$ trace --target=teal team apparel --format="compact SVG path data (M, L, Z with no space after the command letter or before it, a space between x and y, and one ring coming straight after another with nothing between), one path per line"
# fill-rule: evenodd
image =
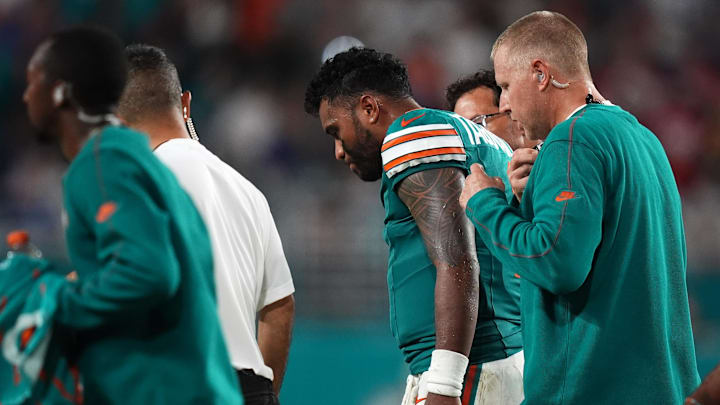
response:
M206 230L194 206L168 169L151 153L146 136L123 127L107 127L88 140L72 163L64 179L65 206L68 218L66 236L71 261L78 274L78 283L69 283L61 292L55 323L77 334L75 348L84 385L85 402L91 404L242 404L235 374L230 365L216 312L210 245Z
M53 322L57 307L58 292L67 282L63 276L56 273L60 270L45 260L31 257L14 251L4 260L0 262L0 338L2 342L0 353L0 405L40 404L65 405L82 404L82 389L74 367L68 363L63 351L62 336L53 335Z
M389 247L388 281L391 329L412 374L419 374L427 371L435 344L434 296L436 269L428 256L420 230L407 207L398 196L397 187L404 178L416 172L445 167L457 167L467 174L471 164L477 162L483 164L489 172L507 181L505 171L511 152L507 144L481 127L453 113L430 109L419 109L408 112L396 120L389 128L382 147L384 170L381 187L382 201L385 208L385 222L384 237ZM519 307L519 280L510 272L504 272L499 261L492 257L480 239L476 237L480 276L480 290L484 300L480 302L476 330L469 358L472 365L506 358L522 349Z
M527 404L680 404L699 383L690 319L686 282L686 252L680 198L672 171L662 146L653 133L643 126L631 115L617 106L589 104L550 131L532 170L519 210L508 205L505 194L496 189L482 190L469 200L467 212L485 243L509 271L517 272L522 278L522 309L525 350L525 395Z

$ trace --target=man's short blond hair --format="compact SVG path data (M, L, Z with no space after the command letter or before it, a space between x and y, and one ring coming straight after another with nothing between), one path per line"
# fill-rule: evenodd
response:
M566 17L560 13L547 11L537 11L523 17L513 23L498 37L493 46L490 58L495 58L496 53L501 47L505 48L513 65L517 67L536 59L544 60L568 77L564 79L578 79L590 76L588 61L588 53L586 40L578 27Z

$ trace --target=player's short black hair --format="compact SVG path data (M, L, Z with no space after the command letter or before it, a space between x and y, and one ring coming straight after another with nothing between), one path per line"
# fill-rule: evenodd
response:
M113 111L122 93L127 77L127 69L121 40L115 35L101 28L88 26L79 26L60 31L50 36L46 42L48 46L44 58L40 61L47 81L61 80L69 84L69 98L86 112L93 114L107 113Z
M307 87L304 106L307 113L317 117L320 104L323 99L333 101L339 97L351 97L369 91L397 99L405 98L412 95L406 67L403 63L392 55L367 48L354 47L344 52L339 53L325 62Z
M152 114L174 108L182 109L181 97L182 88L176 67L163 50L157 47L145 44L133 44L126 47L125 52L129 69L128 81L119 105L119 114L128 122L135 122L147 114Z
M446 92L446 99L449 110L453 111L459 98L463 96L466 93L480 87L486 87L492 89L494 96L494 102L495 106L499 106L499 98L502 90L496 84L494 72L493 70L481 70L473 74L461 78L456 81L447 87Z

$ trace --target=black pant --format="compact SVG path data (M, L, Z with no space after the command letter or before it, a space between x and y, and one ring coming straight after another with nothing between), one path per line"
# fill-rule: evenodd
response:
M279 401L274 392L272 381L262 376L256 375L252 369L244 369L242 370L236 370L238 375L243 396L245 401L245 405L280 405Z

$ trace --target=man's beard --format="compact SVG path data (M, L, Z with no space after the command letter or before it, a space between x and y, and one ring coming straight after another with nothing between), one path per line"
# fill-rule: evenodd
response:
M65 162L69 163L72 161L64 153L59 136L50 128L57 128L57 126L49 123L50 119L48 119L42 125L36 126L31 124L30 131L36 142L44 148L48 146L48 150L58 154Z
M42 144L51 144L56 142L57 137L53 133L51 129L54 125L56 119L51 116L48 116L37 125L34 125L31 121L31 131L36 141Z
M374 162L367 162L367 164L361 164L355 163L358 168L358 172L357 174L361 180L368 182L372 182L377 180L381 178L382 174L382 162L380 154L378 153Z
M55 141L55 139L47 128L47 127L41 129L39 128L32 128L33 135L35 139L38 143L45 144L53 144Z
M356 134L364 133L365 136L362 142L358 144L357 149L350 151L346 151L350 158L357 168L356 174L362 181L372 182L381 178L383 170L381 151L381 146L373 137L369 130L362 128L356 120L355 124Z

